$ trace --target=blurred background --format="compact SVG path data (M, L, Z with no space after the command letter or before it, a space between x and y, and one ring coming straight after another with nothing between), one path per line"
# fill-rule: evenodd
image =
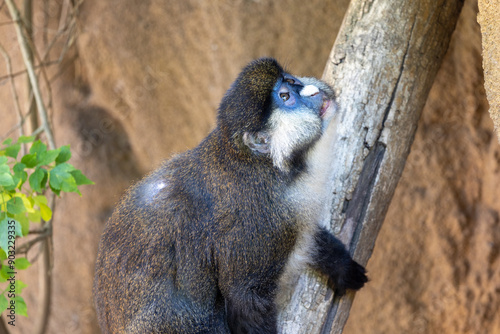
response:
M93 307L91 290L96 252L101 231L116 202L127 187L173 154L195 146L213 127L219 101L240 70L248 61L261 56L274 56L290 71L301 76L321 76L349 1L247 0L184 1L134 0L33 0L33 39L47 63L46 72L52 96L51 118L58 146L71 144L73 155L71 163L82 170L96 185L82 187L82 197L67 193L57 203L54 219L53 299L48 333L99 333ZM371 281L357 295L344 333L500 333L500 317L496 316L500 303L500 147L489 118L481 62L481 35L477 20L477 0L466 0L449 49L426 103L411 152L367 268ZM10 56L23 111L27 108L26 76L12 21L4 2L0 0L0 43ZM28 286L22 293L28 305L29 318L19 317L10 333L32 333L39 302L37 264L21 274ZM4 138L17 122L9 82L9 72L0 59L0 138ZM34 249L27 257L33 261L37 254Z

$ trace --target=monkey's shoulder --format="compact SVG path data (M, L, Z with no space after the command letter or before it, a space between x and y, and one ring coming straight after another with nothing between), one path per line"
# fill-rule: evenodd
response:
M117 207L116 211L127 216L139 216L143 220L148 220L149 224L161 221L165 223L172 219L196 221L210 223L222 216L234 216L250 210L256 216L268 214L282 203L286 194L287 179L269 164L256 165L239 161L226 154L224 150L214 145L215 139L210 135L198 147L177 155L166 161L158 168L146 176L129 190ZM176 221L172 223L178 224L183 222Z
M161 166L144 177L138 182L129 188L118 204L117 209L132 210L136 210L144 214L146 213L162 215L165 210L170 210L175 203L182 204L180 203L188 204L194 200L191 197L203 197L204 182L200 175L201 170L192 164L193 157L191 151L187 151L163 162ZM203 202L201 198L198 201Z

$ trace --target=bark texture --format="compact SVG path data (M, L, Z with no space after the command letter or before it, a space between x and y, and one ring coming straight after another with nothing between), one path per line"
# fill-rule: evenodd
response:
M485 83L485 87L490 107L489 112L494 123L497 135L500 141L500 65L500 5L498 1L492 0L478 0L479 10L478 21L481 27L483 51L483 63Z
M392 0L353 0L350 4L323 75L326 80L334 84L340 107L338 122L333 130L329 128L329 139L334 144L331 153L335 158L331 166L332 174L331 181L332 197L324 219L351 249L355 258L361 263L366 264L372 252L375 240L404 167L416 129L418 120L439 67L446 52L463 3L455 0L404 2ZM353 293L341 299L335 298L326 287L324 280L311 272L301 277L287 309L281 315L282 333L341 333L348 316L353 298Z
M496 334L500 333L500 279L500 156L500 148L488 110L488 104L484 90L481 51L481 32L476 20L477 6L476 1L466 1L447 53L428 97L406 165L378 237L368 268L371 279L368 285L357 294L344 334L368 333L373 334L399 333L412 334Z

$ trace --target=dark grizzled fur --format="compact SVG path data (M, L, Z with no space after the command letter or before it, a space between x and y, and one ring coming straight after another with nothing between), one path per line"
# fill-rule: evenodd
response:
M365 269L356 262L352 261L344 245L329 232L325 228L320 228L315 236L316 240L316 253L313 257L315 261L313 267L318 270L329 276L329 277L336 295L344 295L347 289L359 290L367 282L366 275L359 275L365 273Z
M221 102L217 128L194 149L174 157L130 189L120 202L104 230L98 253L94 286L94 295L99 323L104 333L276 333L276 307L274 303L278 279L297 240L298 227L294 211L284 199L287 188L300 173L296 170L286 173L276 169L267 155L254 154L243 144L241 137L244 131L260 131L269 116L271 90L283 71L274 59L261 59L248 64ZM347 288L360 288L366 279L362 266L353 282L342 281L344 277L335 277L339 264L341 272L350 269L352 260L341 244L326 231L318 232L318 265L334 278L341 292Z

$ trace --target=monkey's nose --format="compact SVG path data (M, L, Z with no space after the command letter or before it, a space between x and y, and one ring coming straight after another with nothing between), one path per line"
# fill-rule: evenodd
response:
M313 85L305 85L300 92L300 95L304 97L309 97L317 95L319 92L319 88Z

